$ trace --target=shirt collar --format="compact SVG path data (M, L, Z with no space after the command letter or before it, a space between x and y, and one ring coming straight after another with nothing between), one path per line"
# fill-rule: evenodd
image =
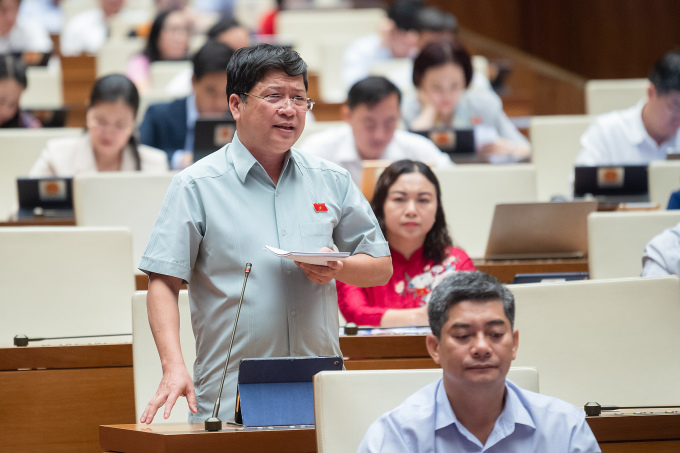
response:
M499 431L500 437L506 437L514 431L516 423L528 426L534 429L536 428L535 423L515 392L506 382L506 399L504 408L496 422L494 432ZM435 430L441 429L453 424L457 424L457 419L452 409L445 390L442 379L437 388L435 398L436 402L435 413ZM467 429L460 425L459 432L462 429L467 432Z
M254 165L258 165L262 168L259 163L244 145L240 142L237 131L236 131L229 147L229 151L234 168L241 182L244 183L249 172ZM304 172L295 157L292 149L287 152L285 158L281 176L282 178L287 169L291 160L300 171Z
M187 123L187 130L194 130L196 121L199 117L199 113L197 109L196 102L196 97L193 93L186 98Z
M392 257L393 261L397 261L401 263L406 264L414 262L420 262L423 257L423 248L422 246L414 252L408 260L399 252L391 247L390 246L390 250Z

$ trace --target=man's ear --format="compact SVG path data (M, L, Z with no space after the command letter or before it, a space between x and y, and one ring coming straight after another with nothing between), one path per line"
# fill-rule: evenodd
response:
M349 123L350 118L351 114L351 110L349 108L347 104L343 104L340 108L341 117L342 121Z
M514 330L513 333L513 338L514 342L513 349L513 354L512 359L515 360L517 351L518 350L519 340L519 332L518 330Z
M233 117L236 121L240 120L240 112L239 107L244 103L238 94L232 93L229 99L229 108L231 113Z
M650 82L647 89L647 97L648 99L652 99L657 97L657 92L655 86Z
M440 340L433 334L428 334L426 337L426 345L428 352L436 364L441 365L440 362L439 350L438 349Z

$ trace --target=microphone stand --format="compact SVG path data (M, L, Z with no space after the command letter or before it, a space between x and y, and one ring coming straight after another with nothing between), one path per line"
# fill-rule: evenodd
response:
M235 335L237 325L240 313L247 281L249 275L251 271L252 265L251 263L246 263L245 274L242 291L239 302L233 328L226 361L219 389L218 395L213 408L212 416L205 420L204 424L206 430L212 432L222 430L222 422L219 418L218 415L223 387L226 377Z

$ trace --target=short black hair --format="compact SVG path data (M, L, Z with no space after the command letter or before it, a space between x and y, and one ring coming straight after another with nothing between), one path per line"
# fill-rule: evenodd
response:
M205 74L218 72L225 73L229 62L235 51L223 43L213 40L209 40L195 53L192 59L193 67L193 72L195 80L200 80Z
M424 6L424 1L420 0L394 0L388 9L387 13L389 18L393 21L397 29L405 31L416 30L418 13Z
M650 74L649 79L654 86L659 96L667 94L672 91L680 91L680 53L673 51L665 54L656 62Z
M432 332L437 338L441 338L441 329L448 320L450 309L461 301L481 301L498 300L503 303L504 314L508 319L512 328L514 327L515 311L514 295L493 276L480 272L468 272L462 271L448 276L441 281L432 292L428 304L428 314L429 322Z
M449 13L440 10L434 7L427 7L418 11L416 22L418 31L445 32L455 33L457 30L458 22L455 16Z
M281 71L291 77L302 75L305 89L308 90L307 65L297 52L286 47L268 44L260 44L252 46L244 47L235 51L227 66L227 84L226 91L228 99L233 94L238 94L244 102L248 102L244 93L250 91L255 85L265 77L266 73L272 70Z
M452 63L460 67L463 71L465 79L465 86L468 87L472 79L473 70L470 56L463 48L459 47L448 41L441 41L427 44L415 59L413 67L413 82L416 87L420 87L422 81L427 70L445 64Z
M26 68L23 64L20 59L10 54L0 56L0 79L10 79L14 80L25 89L27 85Z
M237 20L231 17L224 17L216 23L208 30L207 35L208 39L217 39L219 35L233 28L241 26Z
M392 94L396 94L398 99L398 103L401 104L401 93L398 87L386 78L381 76L370 76L355 83L349 90L347 103L349 108L353 109L359 105L366 104L371 108Z

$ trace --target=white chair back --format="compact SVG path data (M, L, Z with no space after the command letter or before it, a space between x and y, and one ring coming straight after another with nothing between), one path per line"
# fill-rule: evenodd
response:
M320 47L319 52L320 64L318 69L320 100L326 103L341 103L346 101L349 88L345 83L342 77L343 63L343 55L347 46L352 42L344 36L333 35L328 37L324 36L320 36Z
M590 115L598 115L615 110L620 110L633 106L639 101L646 98L647 89L650 83L648 79L608 79L604 80L588 80L585 87L586 113Z
M442 193L442 202L450 234L455 244L463 248L471 258L482 258L485 252L495 207L499 203L537 202L536 189L536 173L534 165L522 164L513 165L459 165L451 167L438 167L432 169L439 181Z
M133 55L140 53L146 44L146 40L142 38L109 38L102 46L97 53L96 58L96 72L98 77L113 73L125 73L128 62Z
M146 406L154 395L162 378L162 370L160 360L149 324L146 302L147 291L138 291L132 298L133 342L133 364L136 419L140 418ZM187 369L193 378L193 364L196 358L195 341L191 324L189 301L187 290L182 290L179 294L180 328L180 344ZM154 418L154 423L179 423L187 421L189 409L185 398L179 398L167 420L163 419L162 414L158 415Z
M0 346L11 346L13 335L24 334L30 337L56 337L85 335L126 334L131 332L131 313L129 301L134 291L134 278L130 268L132 261L132 238L127 230L119 228L35 227L0 227L0 273L4 278L0 306Z
M293 145L298 148L308 137L319 132L346 124L344 121L314 121L306 123L305 127L297 142Z
M149 240L173 173L160 174L126 173L99 173L75 176L73 184L74 212L77 226L125 227L131 231L133 244L133 269L137 268Z
M20 177L26 177L29 171L38 158L45 147L48 140L63 137L74 137L82 134L83 130L79 128L46 128L44 129L8 129L0 131L0 162L3 162L0 166L0 221L5 221L10 217L18 202L17 196L16 179Z
M20 105L21 109L56 109L64 106L62 79L61 70L56 67L28 67L26 71L27 83L27 87L20 99Z
M192 63L189 61L158 61L150 64L150 75L152 86L152 90L159 91L164 91L169 82L180 73L193 69Z
M680 211L644 211L642 212L599 212L591 213L588 218L588 239L589 253L588 257L590 278L595 279L634 277L640 276L642 269L642 257L645 246L651 239L665 229L675 225L680 221Z
M647 406L680 404L680 387L676 384L680 371L680 330L676 324L680 316L680 280L674 276L661 278L637 278L614 280L580 281L548 284L513 285L509 287L515 296L517 316L514 326L520 331L517 357L513 364L537 366L541 374L541 393L562 399L577 406L581 406L590 401L623 406Z
M321 67L321 39L309 39L310 36L323 36L329 38L333 36L346 39L347 43L356 38L369 34L377 32L386 15L384 10L379 8L366 8L364 9L352 9L338 10L331 13L323 10L283 10L277 15L276 26L279 42L287 42L292 44L305 61L311 71L318 71Z
M580 138L591 123L593 118L586 115L558 115L556 116L533 116L530 121L530 133L532 148L532 162L536 168L537 195L539 201L549 201L552 196L559 195L567 197L573 193L573 171L577 156L580 150Z
M680 161L652 161L648 168L649 194L650 202L659 204L662 209L666 209L671 193L680 190Z
M384 413L393 409L418 390L442 377L442 369L420 369L416 370L368 370L346 371L323 371L314 376L314 398L317 445L319 453L348 453L356 451L370 425ZM538 393L538 373L536 368L526 367L512 368L507 376L521 387Z

